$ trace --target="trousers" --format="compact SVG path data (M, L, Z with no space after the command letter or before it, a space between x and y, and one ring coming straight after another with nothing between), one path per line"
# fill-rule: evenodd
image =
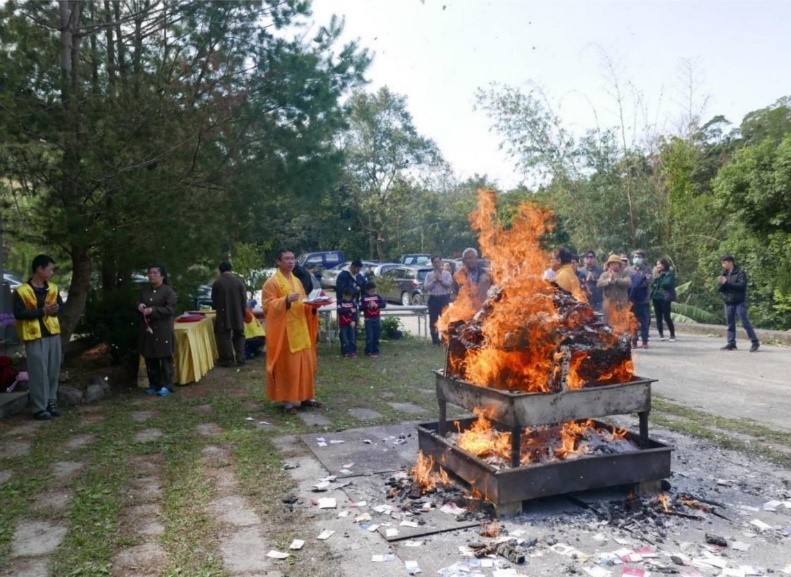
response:
M746 304L743 300L742 302L732 304L726 303L724 304L727 327L727 343L730 345L736 345L736 317L738 316L745 331L753 344L759 343L759 340L749 320L747 312Z

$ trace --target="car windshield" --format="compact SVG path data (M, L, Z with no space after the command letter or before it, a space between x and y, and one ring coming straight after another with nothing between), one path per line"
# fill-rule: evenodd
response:
M424 282L427 275L432 269L422 269L417 272L417 278L422 282L423 280Z

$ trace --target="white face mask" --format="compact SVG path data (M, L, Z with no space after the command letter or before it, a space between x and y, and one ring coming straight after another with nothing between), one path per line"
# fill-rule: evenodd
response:
M641 266L643 263L644 262L642 258L638 257L634 257L632 263L636 266Z

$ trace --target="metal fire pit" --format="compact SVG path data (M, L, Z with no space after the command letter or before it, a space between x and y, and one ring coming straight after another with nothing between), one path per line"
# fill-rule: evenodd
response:
M479 490L500 509L505 504L521 504L522 500L597 488L658 480L670 476L670 457L671 447L650 439L648 435L648 419L651 403L651 383L656 380L637 377L626 383L569 390L565 388L558 393L530 393L499 390L476 385L446 376L444 371L438 369L436 373L436 389L439 408L439 422L422 424L418 428L420 449L443 467ZM566 421L637 412L639 419L639 436L629 432L626 437L640 447L638 451L615 454L583 456L572 460L525 466L520 466L521 431L527 427L562 423ZM496 427L511 432L511 469L497 470L445 440L448 432L447 407L448 402L469 410L482 409L486 418L494 423ZM466 430L476 418L454 420L454 429Z
M518 467L520 462L519 448L522 428L557 423L584 418L592 418L610 415L638 413L639 419L640 435L638 444L642 447L648 447L648 418L651 402L651 383L656 380L635 377L631 382L571 390L565 389L557 393L530 393L499 390L481 386L445 376L444 371L436 370L436 390L439 407L438 433L443 437L447 432L447 402L471 411L477 408L482 409L487 419L507 427L512 434L511 461L512 467Z
M494 504L500 513L519 512L522 501L543 497L599 488L658 480L669 476L671 447L662 443L648 439L646 445L636 451L617 454L588 455L565 461L557 461L498 470L476 457L458 448L439 433L439 423L425 423L418 425L419 447L423 454L434 458L439 465L481 492L486 500ZM473 425L477 418L465 418L453 422L463 432ZM630 431L625 438L636 443L640 440ZM605 424L595 421L600 427Z

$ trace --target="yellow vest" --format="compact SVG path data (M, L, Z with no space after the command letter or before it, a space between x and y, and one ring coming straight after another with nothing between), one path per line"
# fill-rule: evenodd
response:
M58 319L56 316L45 315L42 319L16 319L16 326L18 337L23 341L30 341L42 338L42 333L40 327L39 320L43 321L51 335L55 335L60 334L60 327ZM32 286L28 283L24 283L16 289L16 293L18 294L27 310L38 310L38 305L37 298ZM57 303L58 292L56 284L49 283L47 293L45 299L45 304L53 304Z

